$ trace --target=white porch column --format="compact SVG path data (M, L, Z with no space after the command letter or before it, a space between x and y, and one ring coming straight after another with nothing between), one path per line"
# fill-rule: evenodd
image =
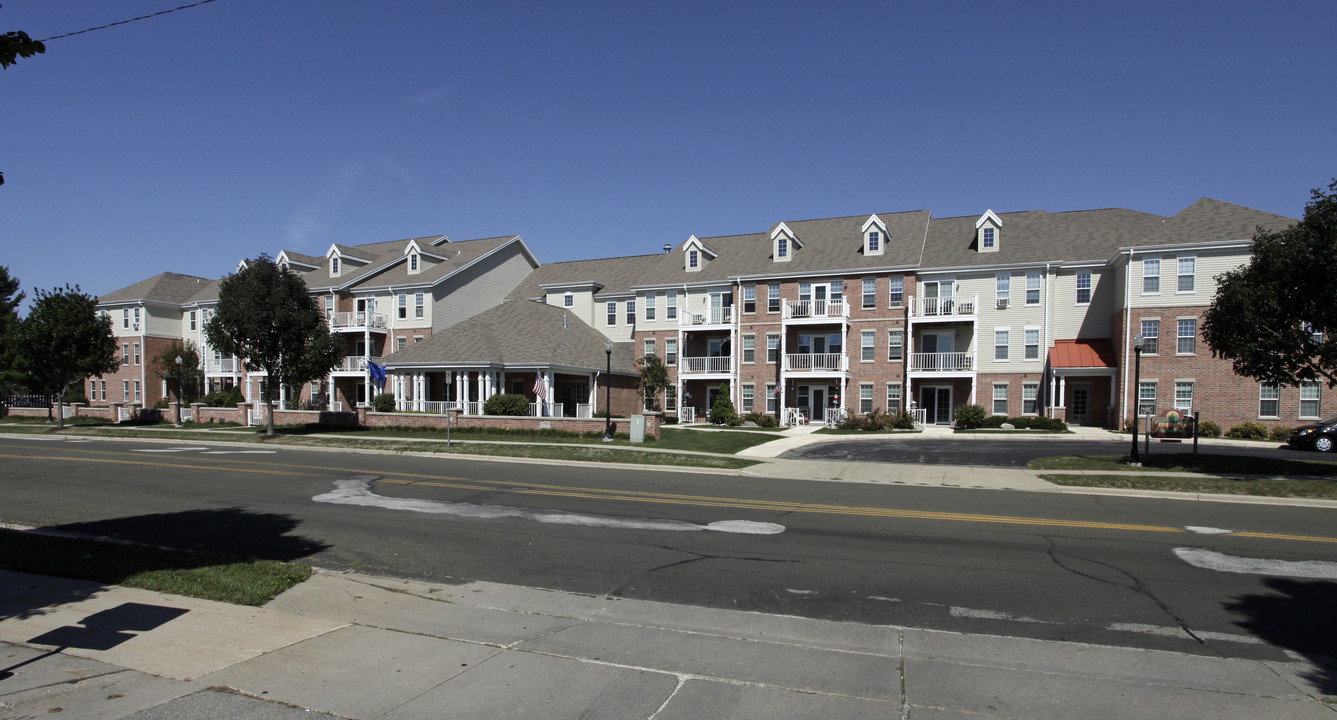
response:
M1054 416L1053 410L1057 405L1055 401L1057 385L1057 375L1051 374L1050 378L1048 395L1046 399L1046 415L1052 419Z
M1057 406L1060 407L1066 408L1066 375L1059 375L1059 388L1057 397L1058 401Z
M332 411L337 400L335 378L332 376L328 376L329 388L328 392L329 398L329 407Z

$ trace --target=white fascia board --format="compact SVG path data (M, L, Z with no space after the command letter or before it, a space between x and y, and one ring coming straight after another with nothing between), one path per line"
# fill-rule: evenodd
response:
M790 239L798 248L802 248L803 244L796 234L789 228L785 222L779 222L770 233L771 240L775 240L782 233Z
M1159 254L1183 251L1230 250L1252 247L1253 237L1247 239L1223 241L1214 241L1195 243L1182 243L1159 245L1133 246L1119 248L1119 253L1146 254Z
M597 302L600 301L612 301L626 299L635 299L637 296L635 291L629 290L630 291L611 292L595 296L594 300Z
M748 275L730 276L730 281L739 282L764 282L770 280L784 280L808 278L813 279L827 278L834 275L868 275L868 274L917 272L916 266L912 265L888 266L870 268L853 268L822 270L809 270L786 273L771 273Z
M683 253L694 247L700 251L708 255L710 259L718 258L718 254L706 247L700 239L693 234L683 243Z
M975 222L975 227L977 230L987 221L991 221L996 226L1001 227L1001 220L990 208Z
M861 233L867 233L871 226L877 226L885 235L887 231L885 224L878 215L873 214L866 220L861 229Z
M571 282L540 284L539 288L546 291L559 290L584 290L588 289L596 292L605 286L597 281L579 281L577 282Z
M301 261L294 260L287 255L286 250L279 252L279 254L275 259L276 264L286 264L290 266L297 266L311 270L319 269L320 266Z
M440 235L429 241L428 244L435 247L444 244L451 242L447 235Z

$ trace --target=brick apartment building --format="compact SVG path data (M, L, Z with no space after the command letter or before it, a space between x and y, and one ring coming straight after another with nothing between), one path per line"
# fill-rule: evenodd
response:
M1115 427L1133 413L1193 410L1225 427L1246 420L1290 426L1332 413L1337 406L1317 385L1275 388L1233 375L1229 361L1212 358L1200 335L1201 316L1214 294L1216 275L1247 262L1255 228L1281 229L1295 220L1205 198L1170 218L1121 208L1055 213L1036 211L944 218L917 211L781 222L757 234L689 238L656 254L539 264L518 236L454 242L443 236L356 246L333 245L323 258L282 251L276 259L300 273L327 311L332 330L346 336L348 359L325 382L281 390L284 399L324 407L366 402L374 385L367 363L383 364L392 374L385 386L403 410L434 411L449 403L479 403L502 391L558 404L557 414L589 414L607 364L612 363L617 415L634 410L635 358L652 353L664 359L672 378L661 407L684 420L704 417L718 392L728 392L739 412L767 412L787 422L820 421L837 414L913 408L927 423L950 423L958 405L976 402L997 415L1049 415L1077 424ZM217 281L166 273L101 298L128 350L126 367L108 382L113 400L128 399L137 386L149 404L165 389L135 364L135 350L187 337L203 347L209 386L239 385L249 398L262 380L208 351L199 330L217 296ZM1133 387L1133 337L1144 336L1140 385ZM93 402L109 401L100 377L91 381Z

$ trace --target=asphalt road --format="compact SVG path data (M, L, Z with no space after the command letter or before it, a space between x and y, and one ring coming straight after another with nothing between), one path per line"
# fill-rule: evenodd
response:
M0 435L0 520L278 559L304 559L324 567L455 583L476 579L585 593L832 619L1183 651L1234 657L1282 659L1284 650L1337 655L1337 631L1330 618L1337 587L1324 573L1337 566L1337 532L1329 509L995 491L784 481L719 474L234 446L15 437ZM1289 562L1318 573L1318 577L1268 577L1249 567L1247 560L1275 569ZM1207 569L1183 560L1185 551L1209 554L1231 570Z
M921 438L834 441L806 446L785 453L782 457L794 459L998 467L1024 468L1030 460L1040 457L1059 455L1096 455L1129 454L1130 441L1081 440L1058 437L1026 439L1018 438L1000 439L974 436L959 436L945 439ZM1246 446L1220 444L1200 445L1198 452L1229 455L1292 458L1315 455L1286 448L1284 444L1259 443ZM1144 442L1138 447L1151 455L1192 453L1192 442L1162 443L1154 439L1149 448Z

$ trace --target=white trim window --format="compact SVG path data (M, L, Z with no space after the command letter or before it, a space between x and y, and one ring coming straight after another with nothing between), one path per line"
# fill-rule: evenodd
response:
M1143 340L1142 355L1154 355L1158 354L1159 344L1159 335L1160 319L1143 319L1140 323Z
M863 278L862 283L862 309L872 309L876 307L876 278Z
M1139 381L1138 390L1137 413L1139 417L1153 415L1155 411L1157 392L1157 381Z
M1190 355L1195 353L1196 325L1196 318L1182 318L1177 320L1176 354L1181 355Z
M423 319L425 316L425 294L420 292L415 294L414 303L414 315L415 319Z
M743 311L746 314L751 314L756 312L756 285L747 285L742 287Z
M568 292L563 295L563 307L568 308L572 308L574 305L574 297L573 293Z
M1160 283L1161 261L1159 257L1144 257L1142 263L1142 295L1156 295L1160 294Z
M904 306L904 277L894 277L889 279L889 308L900 308Z
M780 334L766 334L766 364L774 364L778 362L780 341Z
M419 271L419 255L416 253L410 253L409 258L409 273L415 273Z
M788 247L788 239L782 236L777 238L776 251L776 256L778 259L787 258L789 254Z
M1196 260L1195 256L1188 256L1177 258L1177 293L1191 293L1195 292L1195 282Z
M741 385L741 410L745 413L749 413L753 411L754 405L755 385L752 383L746 383Z
M124 365L130 365L130 360L129 343L122 343L121 364Z
M657 293L650 292L645 295L645 317L646 321L655 321L657 313L656 302Z
M1175 386L1174 409L1182 413L1190 413L1193 407L1194 393L1194 382L1191 380L1175 380Z
M996 246L996 229L990 226L985 226L982 230L982 236L981 243L983 249L988 250L994 249Z
M655 339L651 338L643 340L643 357L646 357L655 355L656 343Z
M613 301L606 302L606 326L611 327L616 326L617 312L617 303Z
M666 358L665 362L666 366L677 366L677 338L666 338L665 342L666 354Z
M636 300L626 300L626 324L629 326L634 326L636 322Z
M1027 382L1022 385L1023 396L1022 397L1023 402L1022 415L1036 415L1038 412L1038 403L1039 383L1031 382Z
M994 383L992 386L992 414L1006 416L1008 413L1008 383Z
M665 410L676 412L677 408L677 389L675 385L670 385L665 388Z
M133 350L133 364L138 367L141 363L140 344L135 342L132 346Z
M125 402L129 402L131 398L130 395L130 380L123 380L123 399Z
M193 310L189 312L189 327L191 331L195 331L197 328L197 312Z
M1087 305L1091 302L1093 281L1091 271L1079 271L1076 275L1076 304L1081 305Z
M1260 384L1259 388L1259 418L1279 418L1279 386L1276 384Z
M1041 298L1041 275L1039 271L1028 271L1026 275L1026 297L1025 301L1027 306L1039 305Z
M407 294L401 292L397 297L397 317L400 319L407 319Z
M122 321L123 319L123 329L130 329L129 308L123 308Z
M904 359L904 329L890 329L888 333L889 344L888 361L898 362Z
M1300 401L1298 417L1302 419L1316 418L1320 416L1321 401L1320 386L1318 382L1301 382L1299 390Z
M677 320L677 291L668 291L666 294L666 320Z
M397 350L402 350L406 348L407 342L407 336L401 336L397 338Z
M688 250L688 270L694 270L699 269L699 251L695 249Z
M779 283L772 283L768 285L768 313L778 313L781 309L781 287Z
M861 361L866 362L871 362L875 360L875 331L869 330L861 331Z
M742 362L749 364L755 363L755 342L756 338L754 334L747 334L742 336Z
M873 383L860 383L859 388L859 412L862 414L867 414L873 411L874 396L873 391L874 386Z
M996 278L996 305L997 309L1006 309L1010 301L1010 281L1011 277L1009 273L997 273Z
M764 385L766 396L766 412L770 414L776 413L778 408L778 397L776 391L776 384L772 383L768 383Z
M887 383L886 388L886 412L890 413L899 412L902 408L903 389L901 383Z
M1007 362L1009 358L1010 328L995 328L994 351L994 362Z
M881 237L879 231L869 231L867 235L867 250L869 254L881 254Z
M1038 361L1040 356L1040 327L1028 327L1024 329L1024 354L1023 359L1026 361Z

